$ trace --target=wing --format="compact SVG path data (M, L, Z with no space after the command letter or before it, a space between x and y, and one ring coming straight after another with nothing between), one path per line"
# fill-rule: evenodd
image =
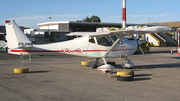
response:
M123 36L128 35L134 34L137 33L153 33L166 32L172 30L172 28L165 26L157 26L153 27L140 28L132 29L127 29L118 31L104 32L97 32L89 36L92 38L93 37L103 37L107 36L116 35L118 36L118 38L108 50L104 55L103 58L105 58L111 51L113 49Z
M20 46L16 48L13 49L24 49L25 50L33 48L33 45L22 45L24 46Z
M103 32L97 32L90 35L90 37L99 37L113 35L121 35L122 36L129 35L137 33L154 33L165 32L170 31L173 29L171 27L163 26L155 26L153 27L140 28L130 29L126 29L117 31Z

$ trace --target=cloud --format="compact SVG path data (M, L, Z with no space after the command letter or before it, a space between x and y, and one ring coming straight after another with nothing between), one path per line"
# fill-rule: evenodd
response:
M149 15L127 15L127 17L133 18L146 17Z
M83 15L81 14L62 14L58 15L51 15L48 17L52 17L52 20L56 21L54 20L59 21L75 21L81 19L82 19Z
M162 13L164 14L159 14L153 16L156 17L156 18L168 16L168 13Z
M156 18L160 17L164 17L168 15L168 13L164 13L162 14L158 14L146 15L139 15L141 14L137 15L127 15L127 17L132 18L137 18L148 17L146 18L151 17Z
M61 14L63 15L49 15L52 17L56 17L54 18L61 17L69 17L67 18L76 17L74 18L78 17L81 17L83 15L79 14L63 14L65 15Z
M134 15L127 15L127 23L141 24L142 23L157 22L159 22L164 21L164 20L169 18L169 17L168 13L164 13L160 14L153 14L149 15L151 14L146 15L144 14L145 15L140 14ZM122 21L122 15L119 15L115 16L111 16L105 17L101 19L103 21L101 22L106 22L121 23Z

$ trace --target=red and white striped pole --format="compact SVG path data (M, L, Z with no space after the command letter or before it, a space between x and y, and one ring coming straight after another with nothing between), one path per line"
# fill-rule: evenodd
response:
M180 37L179 28L178 31L178 55L180 55Z
M122 24L122 28L125 29L126 27L126 0L123 0L123 8L122 21L123 19Z

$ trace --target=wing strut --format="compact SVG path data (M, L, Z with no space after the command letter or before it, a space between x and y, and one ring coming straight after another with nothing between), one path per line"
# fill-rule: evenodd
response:
M112 49L116 46L123 36L124 35L120 35L117 37L119 37L113 44L109 49L104 55L103 58L104 58L110 53Z

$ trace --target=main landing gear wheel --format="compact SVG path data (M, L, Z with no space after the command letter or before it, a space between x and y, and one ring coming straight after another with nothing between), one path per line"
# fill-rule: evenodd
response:
M117 71L117 80L120 81L133 81L134 77L134 72L132 71Z
M27 68L14 68L14 73L20 74L21 73L28 73L29 71L29 69Z
M92 69L96 68L102 65L98 60L100 59L98 58L96 58L96 61L90 61L90 62L86 64L86 66L91 68Z

